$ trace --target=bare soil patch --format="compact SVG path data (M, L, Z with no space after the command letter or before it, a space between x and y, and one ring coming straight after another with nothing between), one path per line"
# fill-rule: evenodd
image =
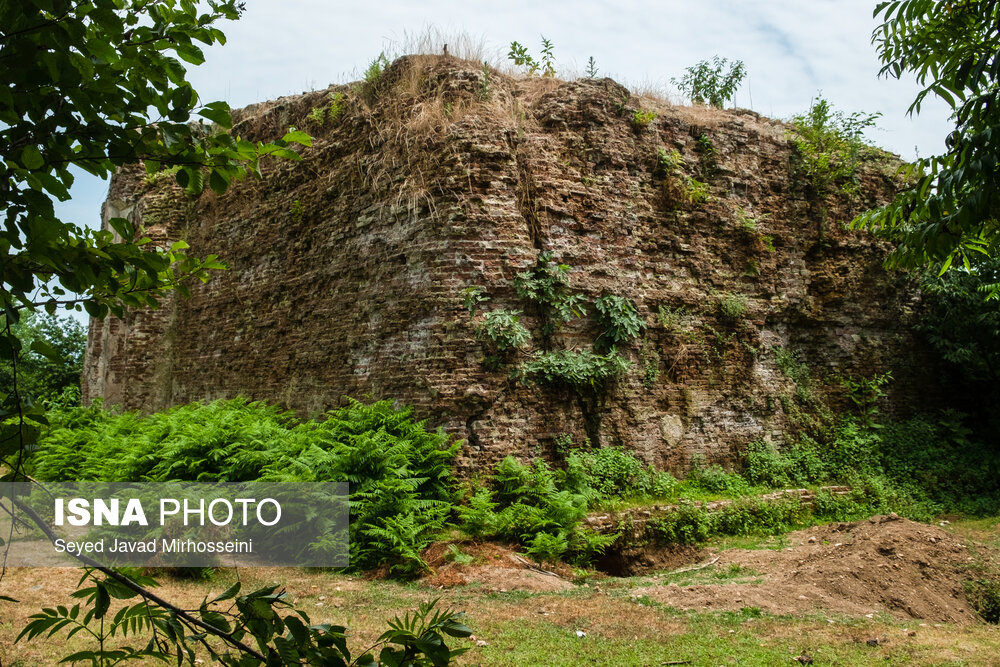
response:
M963 624L978 622L978 617L965 598L963 584L973 559L965 545L942 529L888 515L852 523L836 523L788 534L790 547L780 551L735 549L718 553L716 568L723 569L734 564L759 572L763 580L760 584L658 585L637 589L633 592L681 609L736 610L751 606L775 614L806 613L819 610L854 615L866 615L886 612L899 618Z
M506 592L516 591L549 592L573 589L573 585L569 580L573 572L565 565L558 566L555 571L536 566L518 555L508 547L491 543L462 544L461 551L473 559L471 563L459 563L448 559L448 543L439 543L432 546L425 552L424 557L432 569L432 573L422 580L428 585L441 588L469 585L478 585L487 591Z

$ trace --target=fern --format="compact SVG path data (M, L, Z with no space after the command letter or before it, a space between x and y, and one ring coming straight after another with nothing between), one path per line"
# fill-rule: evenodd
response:
M328 414L323 421L299 420L293 414L265 404L238 399L207 404L193 403L143 417L135 413L115 414L98 407L73 409L52 414L51 425L29 463L33 476L46 481L88 480L101 481L192 481L237 482L260 480L275 482L349 482L351 490L351 564L357 570L388 564L396 574L411 574L425 566L419 553L449 524L454 493L453 462L460 446L440 430L430 431L425 422L414 421L410 408L399 409L387 401L366 405L356 401Z

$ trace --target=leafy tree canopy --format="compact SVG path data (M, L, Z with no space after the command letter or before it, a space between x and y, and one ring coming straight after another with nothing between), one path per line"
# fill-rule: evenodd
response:
M42 313L28 313L11 326L11 333L19 339L23 347L17 358L17 385L19 393L26 399L31 401L60 399L67 390L66 398L71 402L78 402L82 364L87 337L85 327L77 320L70 317L59 317ZM0 359L0 387L14 387L14 364L8 359ZM41 354L36 349L45 349L48 354Z
M17 310L44 304L52 312L61 302L81 306L97 317L131 306L156 305L156 295L221 266L214 258L196 260L183 254L181 245L169 251L147 247L126 219L112 220L118 239L109 231L92 231L55 216L52 201L68 199L72 178L70 164L105 178L121 165L143 161L151 174L166 166L178 166L177 182L195 194L207 184L219 192L248 172L259 173L259 158L268 154L297 159L287 142L309 143L307 134L293 131L277 144L255 144L217 130L232 126L226 102L202 102L186 78L185 64L200 64L205 59L200 45L223 43L226 37L215 25L220 20L238 18L243 6L234 0L208 0L207 4L188 0L29 0L0 4L0 202L5 219L0 235L3 280L2 305L12 318Z
M932 93L951 105L955 127L946 140L947 153L919 160L914 164L914 185L886 206L861 215L853 224L887 235L897 241L899 247L890 258L890 265L909 267L940 263L945 271L957 260L969 268L976 253L997 256L1000 244L1000 84L1000 0L907 0L879 3L873 13L884 21L872 34L883 65L880 75L898 78L911 72L923 88L910 107L910 113L919 112L922 101Z
M974 271L960 269L941 275L929 271L924 274L923 290L932 296L920 327L943 359L960 367L967 382L973 382L986 393L1000 391L1000 311L993 302L983 301L982 286L1000 282L1000 257L977 260Z
M208 270L224 267L214 256L198 259L185 254L183 242L169 248L155 248L124 217L110 220L114 231L88 229L77 221L59 220L52 201L69 199L72 180L71 164L104 178L120 166L141 161L150 174L166 167L177 167L176 182L196 194L207 184L220 193L234 180L259 171L260 160L265 154L298 159L289 142L310 143L307 134L293 130L275 144L252 143L222 131L232 126L229 109L225 102L202 102L186 78L186 65L203 62L202 46L226 41L216 23L238 18L244 6L233 0L23 0L0 3L0 309L0 358L14 359L23 346L13 327L23 311L43 307L51 314L61 305L81 309L98 318L130 307L157 306L157 297L174 288L185 294L189 280L206 279ZM0 417L24 411L17 390L0 387ZM10 439L0 442L0 456L10 454ZM36 353L49 354L54 351L33 343Z

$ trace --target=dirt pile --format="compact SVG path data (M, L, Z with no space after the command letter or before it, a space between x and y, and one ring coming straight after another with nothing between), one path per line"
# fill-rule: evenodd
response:
M635 593L681 609L733 609L756 607L767 612L784 614L819 610L856 615L865 615L886 612L898 617L940 622L973 623L978 619L963 593L963 581L969 577L968 568L973 559L964 545L942 529L888 515L854 523L837 523L789 534L790 546L782 550L732 550L719 553L714 567L716 572L735 571L757 576L752 583L727 583L684 586L673 584L637 589Z
M488 591L504 592L513 591L546 592L566 590L574 587L566 577L573 575L568 566L560 565L560 572L552 572L537 566L505 546L490 543L462 545L458 558L449 549L452 545L437 542L424 553L425 560L432 569L432 573L422 580L428 585L443 588L474 584Z

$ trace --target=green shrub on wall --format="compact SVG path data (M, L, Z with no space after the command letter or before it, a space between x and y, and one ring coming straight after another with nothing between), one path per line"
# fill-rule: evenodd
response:
M632 367L632 362L622 357L614 349L605 356L586 350L558 350L554 351L537 351L517 369L523 379L531 379L542 384L568 386L576 390L594 390L599 388L606 382L621 376Z
M636 338L646 326L632 301L624 297L613 295L605 295L595 300L595 308L598 314L598 323L602 331L594 345L599 349L609 351Z

